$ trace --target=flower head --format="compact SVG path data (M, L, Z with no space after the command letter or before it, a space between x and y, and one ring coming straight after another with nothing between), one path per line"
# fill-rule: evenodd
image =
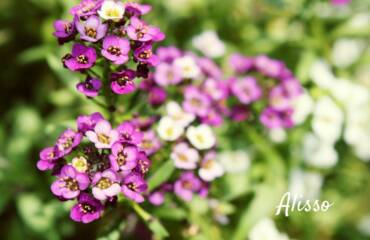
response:
M74 38L77 32L75 27L74 22L62 20L58 20L54 22L54 27L55 31L54 31L53 35L58 38L58 42L61 44L65 43Z
M249 104L253 102L258 100L262 95L262 91L257 82L255 78L251 77L246 77L244 78L232 81L231 86L231 90L234 95L238 98L241 103L245 104Z
M120 142L116 142L112 147L112 152L109 157L110 161L111 168L116 171L128 171L134 169L137 165L138 151L136 147L132 145L127 145Z
M101 149L111 148L112 145L119 139L119 135L117 131L112 129L112 128L109 122L105 120L101 120L95 126L93 131L90 130L85 133L88 138L91 142L95 143L96 148Z
M143 133L143 137L141 142L139 145L140 149L141 149L149 156L155 153L160 149L161 145L161 143L159 139L153 130L149 130Z
M91 47L87 47L81 44L77 43L73 45L72 54L64 60L64 63L67 68L73 71L78 71L91 68L95 64L97 57L95 49Z
M216 138L210 126L205 124L202 124L196 127L192 126L191 126L187 129L186 136L187 138L194 147L200 150L204 150L212 148L216 143Z
M123 17L125 12L125 8L124 4L118 1L110 0L105 0L102 5L100 10L98 10L98 13L100 17L106 20L110 20L117 21L121 20Z
M130 44L128 40L114 35L111 35L104 38L103 43L102 55L115 64L119 65L122 64L126 63L129 59L128 54L130 50Z
M144 64L148 64L152 66L154 66L158 65L158 64L160 60L159 60L158 56L155 55L152 50L152 43L150 42L145 42L145 43L134 51L134 55L136 59L140 62Z
M104 119L104 117L99 113L97 112L90 115L82 115L77 118L77 127L79 132L84 133L87 131L92 130L93 130L98 122Z
M197 88L192 86L190 86L185 89L184 94L185 98L183 103L183 107L186 112L192 113L200 117L203 117L207 115L209 111L211 105L211 101L208 95L207 95L201 91Z
M124 178L122 187L122 191L125 196L130 199L136 202L140 203L144 201L144 197L140 194L146 191L148 187L147 184L141 175L137 173L132 173L130 174Z
M184 127L180 125L170 117L166 117L168 116L161 118L161 120L159 122L157 130L160 138L166 141L174 141L178 139L184 132Z
M161 86L175 85L181 82L182 80L181 70L177 67L174 65L169 64L165 63L160 63L156 68L154 76L154 79L157 84Z
M88 97L97 97L99 94L99 92L102 87L102 83L99 79L93 78L88 76L84 82L78 83L76 87L78 91Z
M85 18L89 16L94 15L96 14L98 9L101 7L103 0L82 0L78 5L71 8L70 13L75 16L79 18Z
M181 70L182 77L185 78L194 79L200 76L201 72L200 68L198 67L196 62L194 58L191 56L185 56L175 59L174 64L176 66Z
M130 39L135 41L146 42L150 41L155 42L164 40L165 36L164 33L162 33L158 27L150 26L148 25L143 21L136 17L132 17L130 20L130 25L126 28L127 34Z
M132 16L136 16L138 17L142 15L144 15L150 12L152 8L150 5L135 3L137 2L126 2L125 4L124 2L125 10L126 15Z
M97 200L86 193L81 193L81 194L78 199L78 203L75 204L72 208L70 214L71 219L77 222L81 222L86 224L96 220L100 218L103 212L104 208L100 201Z
M82 139L82 134L74 131L75 130L69 129L68 129L62 133L58 138L56 144L57 149L60 157L67 155L72 151L72 149L79 145Z
M90 42L96 42L103 38L107 32L108 26L107 24L103 24L99 18L99 17L92 15L87 20L82 22L77 20L75 24L77 29L80 34L80 38L83 40Z
M40 159L37 163L37 168L42 171L49 170L53 169L55 165L57 160L60 158L59 153L56 147L47 147L42 150L39 155Z
M215 178L220 177L224 174L224 169L222 165L216 159L216 151L212 151L207 153L201 163L201 166L199 170L199 176L205 181L209 182L214 180Z
M170 117L181 126L186 127L195 120L195 115L192 113L185 112L177 102L171 101L167 103L166 107L167 115Z
M117 130L119 134L120 141L128 143L137 145L138 144L142 141L143 135L139 130L132 122L127 121L122 123L117 127Z
M132 70L128 69L120 72L114 73L111 74L111 88L114 93L119 94L128 94L134 91L135 91L136 87L134 81L133 81L136 76L136 72Z
M196 177L193 172L184 172L176 182L175 181L174 187L174 191L176 195L186 201L191 201L193 197L193 194L197 192L201 189L202 184L199 178Z
M180 169L185 169L189 170L194 169L197 167L197 163L199 160L199 154L197 150L193 148L189 147L189 145L188 144L183 142L176 145L173 150L171 154L171 158L174 162L175 166Z
M92 182L93 187L92 188L92 192L95 198L102 201L115 196L119 193L121 189L119 176L118 177L117 173L110 169L108 169L103 172L99 172L94 175Z
M62 169L58 179L51 185L51 190L53 194L64 199L72 199L77 197L80 193L80 191L87 189L90 183L89 177L84 173L81 173L77 172L75 168L69 165L65 165Z
M88 162L86 158L82 156L77 156L72 159L71 165L79 172L84 173L88 171L89 166Z

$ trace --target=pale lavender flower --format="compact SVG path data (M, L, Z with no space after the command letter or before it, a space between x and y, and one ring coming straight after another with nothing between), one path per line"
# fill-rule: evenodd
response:
M117 195L121 191L120 180L119 176L113 170L109 169L108 169L103 172L97 172L94 176L92 182L93 187L92 188L92 192L95 198L103 201L113 197Z
M119 135L117 131L113 129L112 128L109 122L105 120L101 120L95 126L93 131L87 131L85 134L90 141L94 143L95 143L96 148L100 149L104 149L111 148L111 147L115 142L119 140Z

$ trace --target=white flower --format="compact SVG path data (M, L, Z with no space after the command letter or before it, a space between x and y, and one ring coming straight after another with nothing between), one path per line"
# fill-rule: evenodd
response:
M196 78L200 76L201 72L195 61L193 57L189 56L184 56L180 58L175 59L174 65L181 69L182 77L184 78L188 78L192 79Z
M217 157L219 162L222 164L226 172L234 173L238 173L246 171L249 167L250 166L251 158L249 154L244 150L237 150L235 151L227 151L219 153Z
M344 133L344 140L349 144L354 145L358 143L362 143L367 142L367 141L370 137L370 109L365 107L363 108L357 108L349 109L348 113L347 114L347 121L346 127Z
M162 117L160 121L159 122L157 130L160 138L166 141L174 141L178 139L184 132L184 130L183 126L180 125L171 118L167 116L166 117Z
M331 57L333 62L335 66L342 68L345 68L351 65L358 60L358 59L362 53L365 46L364 42L360 40L350 39L338 39L334 44Z
M168 102L166 106L167 114L170 117L176 122L182 126L185 127L195 120L195 116L194 114L185 112L177 102L171 101L169 102Z
M272 141L276 143L280 143L284 142L287 138L287 134L285 130L286 129L280 128L269 129L269 137Z
M334 85L329 89L335 98L345 106L347 110L351 110L354 108L361 107L369 102L370 96L369 90L363 86L359 84L357 84L351 81L343 79L337 79Z
M193 38L192 42L194 47L200 51L206 56L211 58L215 58L220 57L224 55L226 50L225 45L219 38L216 32L212 31L206 31Z
M354 151L356 156L362 160L366 162L369 162L370 160L370 149L369 145L370 141L370 135L366 141L367 142L356 143L358 144L354 145Z
M306 163L312 166L323 168L329 168L335 166L338 160L338 155L334 147L333 143L328 142L324 141L317 137L313 134L306 134L303 140L303 157Z
M216 138L210 126L205 124L202 124L196 127L192 126L191 126L187 129L186 136L190 142L193 146L200 150L204 150L212 148L216 143Z
M339 138L341 134L342 127L344 118L343 112L341 110L331 98L325 96L320 98L317 103L315 107L312 123L312 128L315 134L322 139L329 142L336 142Z
M329 66L324 60L320 59L314 62L311 66L309 73L309 75L313 82L318 86L325 89L329 88L334 84L335 78Z
M314 200L318 199L321 191L321 188L323 184L323 176L317 173L311 172L306 172L298 169L291 171L289 182L289 192L293 195L298 196L296 197L301 197L306 200Z
M269 218L265 218L260 220L254 225L249 234L249 240L288 240L289 238L286 234L280 233L276 227L275 223Z
M304 122L309 115L310 114L312 113L314 106L314 102L311 96L307 93L304 93L302 94L292 102L294 110L292 118L293 118L294 123L298 125L304 123Z
M357 229L363 234L369 237L370 237L370 215L366 215L368 216L363 217L360 221L357 226Z
M101 9L99 10L98 11L99 16L104 19L107 20L112 20L117 21L123 18L125 11L125 7L123 3L117 1L111 0L105 0L102 5Z
M216 178L221 177L224 173L224 169L222 165L216 160L216 153L214 152L210 152L208 153L207 153L201 164L199 171L199 175L204 181L208 181L208 182L212 181Z
M199 154L197 150L193 148L189 147L190 146L186 143L178 143L174 148L171 154L171 158L174 162L174 164L177 168L181 169L185 169L189 170L194 169L197 167L197 163L199 160Z
M77 156L79 157L74 157L72 160L71 165L79 172L86 172L88 169L88 163L86 158L82 156Z

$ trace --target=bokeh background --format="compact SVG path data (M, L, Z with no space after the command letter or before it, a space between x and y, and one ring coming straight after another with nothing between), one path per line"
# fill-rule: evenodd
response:
M86 226L74 223L68 219L68 206L54 199L49 190L50 178L35 168L39 149L50 144L63 127L71 123L75 117L82 113L90 113L96 109L73 89L80 77L63 69L59 58L68 51L68 46L58 46L53 34L52 22L57 18L69 18L67 10L78 0L0 0L0 191L0 239L95 239L99 236L105 239L118 239L116 234L107 235L96 223ZM327 0L149 0L144 2L153 4L153 11L147 17L149 22L160 26L167 36L166 45L172 44L187 50L195 50L192 44L193 37L207 30L215 31L226 46L225 57L216 59L227 71L227 56L237 51L250 56L263 53L286 62L314 98L327 93L313 80L312 65L318 60L324 60L337 78L344 78L359 85L364 89L370 90L370 0L354 0L347 6L334 6ZM314 189L321 197L335 202L335 208L324 214L309 213L294 214L289 218L282 217L274 218L279 230L286 233L293 239L355 239L370 239L370 195L369 154L370 142L364 143L367 148L367 157L359 156L351 145L340 139L335 146L339 158L337 164L329 168L304 167L318 174L323 183ZM230 224L210 224L206 226L220 239L227 239L228 234L237 232L245 240L249 233L243 231L243 224L250 225L259 209L263 210L269 204L270 190L268 185L263 185L261 198L250 206L256 186L246 181L245 174L241 176L230 176L225 182L225 189L231 186L236 190L230 193L225 201L232 205L219 214L229 215ZM300 151L303 135L312 130L309 121L287 133L287 137L276 142L276 137L270 140L273 150L286 157L286 180L293 169L303 165ZM251 169L247 175L251 177L269 169L257 159L265 157L251 154ZM249 149L259 148L258 138L245 145ZM208 239L203 237L186 234L182 238L197 239ZM310 181L302 183L304 187L310 189ZM370 109L370 104L364 104L364 111ZM369 129L370 121L364 122L365 128ZM295 181L303 180L302 174Z

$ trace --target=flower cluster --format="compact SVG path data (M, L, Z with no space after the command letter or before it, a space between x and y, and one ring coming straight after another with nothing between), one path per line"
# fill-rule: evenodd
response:
M61 20L57 20L54 24L55 31L54 36L58 38L59 43L74 42L71 53L67 54L63 59L63 63L65 67L72 71L77 71L86 75L86 80L77 85L77 90L89 97L94 97L98 96L103 87L102 78L98 73L91 68L96 66L110 69L109 70L110 79L103 79L110 82L103 82L116 94L127 94L135 90L134 77L146 77L150 67L158 64L159 58L152 52L153 43L161 41L166 37L158 27L149 25L141 19L141 16L149 12L152 8L148 5L141 5L137 3L129 2L123 3L119 1L107 0L82 0L79 5L72 8L70 12L73 16L73 21ZM135 70L127 68L131 59L136 66Z
M136 119L124 122L114 129L108 121L98 112L91 115L77 117L77 131L70 129L63 132L58 138L55 145L41 151L37 166L41 171L51 170L57 178L51 186L51 190L61 201L78 199L76 205L72 208L70 216L74 221L88 223L97 219L102 215L105 207L117 199L118 194L122 193L126 198L139 203L144 201L143 193L147 190L147 184L144 178L151 164L147 153L153 153L159 146L145 144L149 141L154 143L153 137L150 132L142 132L140 122Z
M251 58L238 54L234 54L230 60L230 64L236 74L228 80L230 89L230 95L235 96L236 101L231 98L229 100L233 106L232 108L236 109L236 114L230 115L234 120L241 121L246 120L250 113L260 113L259 118L260 122L269 129L284 128L289 128L295 125L293 120L294 106L294 101L302 94L303 89L300 83L282 61L272 59L263 55Z

